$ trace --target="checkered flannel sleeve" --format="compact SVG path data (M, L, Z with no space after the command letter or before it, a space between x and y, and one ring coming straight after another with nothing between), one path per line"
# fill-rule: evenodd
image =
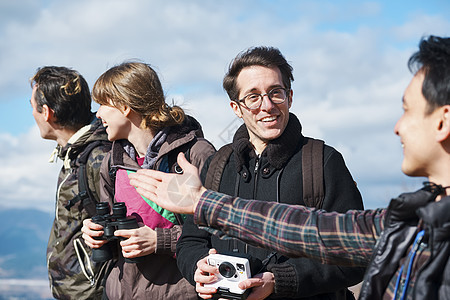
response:
M344 214L313 209L302 206L295 206L263 201L247 200L229 196L209 190L203 193L195 212L194 219L197 224L212 227L208 231L218 235L236 237L250 244L272 249L291 257L306 257L318 260L327 264L336 264L348 266L367 266L377 239L383 229L385 209L359 211L351 210Z

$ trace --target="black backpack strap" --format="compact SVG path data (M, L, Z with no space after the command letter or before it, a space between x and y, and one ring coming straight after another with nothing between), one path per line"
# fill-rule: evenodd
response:
M85 201L89 199L90 199L90 191L88 187L86 171L86 167L85 164L81 164L78 169L78 181L79 193L66 204L65 207L69 211L73 205L74 206L77 202L82 201L84 207L85 207L89 214L91 213L90 203L84 203L87 202L92 202L90 201ZM95 209L95 203L94 205L94 211Z
M79 165L78 170L78 185L79 193L66 204L65 208L68 210L78 202L81 201L83 206L90 216L94 216L96 213L95 205L96 207L96 201L90 188L89 188L86 164L89 156L93 149L97 147L102 146L110 145L110 142L106 141L96 141L89 144L83 151L78 158Z
M318 208L318 209L322 208L324 197L323 155L324 141L315 139L308 138L307 142L302 149L302 169L303 191L303 198L306 206Z
M218 191L219 189L223 171L228 161L230 156L233 151L232 144L227 144L219 149L214 156L211 161L206 175L205 182L205 187L212 190Z

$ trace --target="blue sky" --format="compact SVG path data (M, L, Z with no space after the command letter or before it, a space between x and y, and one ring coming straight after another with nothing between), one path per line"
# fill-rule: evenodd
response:
M45 1L23 0L0 3L0 130L0 194L0 207L35 207L47 211L53 211L56 176L61 164L51 165L46 162L55 143L40 139L28 101L31 94L29 79L40 65L64 65L80 71L92 86L98 76L112 66L125 60L136 59L152 64L158 71L169 101L179 104L202 123L206 136L219 148L226 140L225 132L237 124L221 86L221 80L230 61L239 52L251 46L266 45L278 47L294 68L294 101L292 109L300 118L306 135L323 139L342 153L363 195L367 207L383 206L398 193L417 188L424 179L409 179L400 172L401 150L399 141L392 130L401 112L401 96L411 77L406 65L408 58L416 49L421 36L432 35L450 36L450 1L256 1L173 1L115 0Z

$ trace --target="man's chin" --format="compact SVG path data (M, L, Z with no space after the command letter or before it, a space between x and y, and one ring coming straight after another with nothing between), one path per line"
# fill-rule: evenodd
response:
M420 170L410 168L410 167L402 165L402 171L406 176L413 177L427 177L427 175L422 172L418 171Z
M267 129L269 130L265 130L265 132L264 137L263 135L264 140L269 142L278 138L282 135L283 131L284 130L278 129Z

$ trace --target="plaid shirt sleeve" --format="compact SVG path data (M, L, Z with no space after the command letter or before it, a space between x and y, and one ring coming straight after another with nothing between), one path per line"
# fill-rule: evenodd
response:
M194 219L197 224L212 227L208 230L217 235L226 235L238 238L250 244L270 248L290 257L306 257L318 260L323 263L366 267L369 262L376 242L383 228L385 209L359 211L351 210L343 214L299 206L281 204L273 202L246 200L207 190L202 196L197 206Z

